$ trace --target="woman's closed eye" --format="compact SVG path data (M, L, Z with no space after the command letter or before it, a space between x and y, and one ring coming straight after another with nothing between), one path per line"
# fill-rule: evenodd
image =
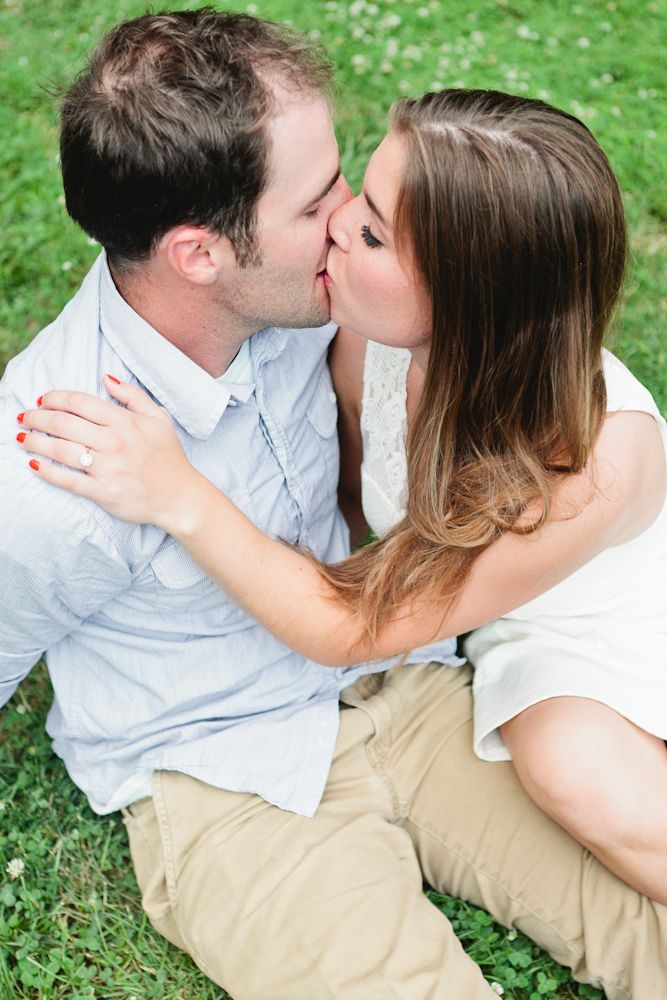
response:
M382 246L382 243L371 233L369 225L361 225L361 235L364 242L368 247L373 248Z

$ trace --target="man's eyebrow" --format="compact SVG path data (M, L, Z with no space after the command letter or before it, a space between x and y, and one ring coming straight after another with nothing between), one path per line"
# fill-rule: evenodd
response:
M392 229L391 224L386 220L373 200L366 190L364 189L363 193L366 201L373 214L375 214L383 226L388 229Z
M333 187L341 176L341 169L339 165L335 173L319 194L308 202L309 205L313 205L323 199Z

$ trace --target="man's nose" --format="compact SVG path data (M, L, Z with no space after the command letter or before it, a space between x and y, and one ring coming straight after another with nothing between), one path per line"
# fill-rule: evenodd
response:
M341 205L351 200L354 196L345 176L341 174L338 181L340 188L340 193Z

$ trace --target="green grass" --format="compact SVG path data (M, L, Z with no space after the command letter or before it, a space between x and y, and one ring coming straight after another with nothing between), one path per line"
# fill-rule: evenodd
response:
M667 410L666 262L667 228L667 145L665 95L667 91L667 12L662 2L581 0L580 4L551 0L420 0L396 2L268 0L244 8L318 34L336 61L339 83L338 127L344 168L353 187L359 183L367 157L383 133L389 104L397 96L449 85L493 87L543 97L582 117L598 136L621 180L631 227L632 258L623 310L615 334L616 349ZM34 672L0 716L0 1000L19 998L210 1000L224 996L187 959L159 937L143 917L120 819L95 817L51 751L42 726L51 695L47 677L41 667ZM84 0L0 0L0 174L2 181L0 264L0 370L61 307L75 290L98 249L66 219L57 162L56 107L48 92L67 84L100 34L118 19L143 12L144 5L134 0ZM490 980L504 984L506 996L521 1000L602 996L588 987L580 987L525 938L508 934L476 908L432 894ZM25 872L14 881L4 873L12 857L25 861ZM195 7L195 3L166 3L155 7Z

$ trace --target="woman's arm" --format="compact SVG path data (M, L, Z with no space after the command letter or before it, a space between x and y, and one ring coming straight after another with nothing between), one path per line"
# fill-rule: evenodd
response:
M47 481L93 499L121 519L157 524L178 539L207 573L252 616L292 648L319 663L341 666L403 652L432 640L468 630L501 615L554 586L606 548L626 540L649 525L659 510L665 493L664 451L655 421L645 414L621 413L607 419L591 462L583 473L566 481L557 498L557 517L531 536L504 535L478 558L459 598L444 616L432 594L411 600L383 627L372 647L357 615L342 607L316 567L299 553L267 537L186 460L168 416L138 388L106 382L109 393L128 406L127 411L81 393L50 392L43 397L42 408L25 413L22 426L58 436L28 433L23 448L78 469L84 441L94 454L86 475L42 461L35 473Z
M358 335L340 328L330 347L329 362L338 404L338 430L340 449L339 505L349 525L352 549L359 547L369 532L361 504L361 464L363 456L362 436L360 428L364 363L367 341Z

